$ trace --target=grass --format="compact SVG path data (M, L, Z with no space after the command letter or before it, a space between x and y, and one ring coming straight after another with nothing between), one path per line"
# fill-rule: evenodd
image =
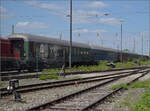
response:
M148 89L143 93L141 99L137 102L139 103L135 104L132 108L132 111L150 111L150 88Z
M128 107L130 110L131 111L150 111L150 79L147 80L143 81L139 81L132 84L133 85L128 86L124 84L122 84L116 85L111 88L112 89L114 90L119 88L122 87L126 89L131 89L138 88L138 89L131 93L129 90L127 97L126 95L124 99L123 100L123 101L120 102L119 105L120 108L124 107Z
M131 88L144 88L145 89L144 94L143 92L141 99L138 101L139 102L132 107L132 111L150 111L150 78L149 80L138 82L135 83L131 85Z
M107 67L108 61L100 61L99 60L98 65L94 65L90 66L83 65L76 67L78 66L75 66L71 69L66 68L65 71L68 72L75 71L73 72L78 71L91 71L102 70L100 71L112 69L112 67L108 66ZM114 68L130 68L139 66L139 62L141 65L150 65L150 60L145 61L134 59L132 61L128 61L122 62L124 63L118 62L114 63L116 67ZM43 73L46 74L44 73L49 74L56 74L62 71L60 70L62 69L47 69L49 70L44 70Z
M47 69L49 70L44 70L41 72L46 73L57 73L61 70L57 69Z
M39 79L41 80L54 79L59 79L58 75L54 74L51 74L47 75L39 75Z
M115 63L117 69L118 68L126 68L137 67L139 65L134 62L130 61L121 63L119 62Z
M144 66L146 65L150 65L150 60L142 61L141 59L140 64Z
M150 80L145 80L147 81L141 81L133 83L130 87L131 88L150 88Z
M128 88L127 84L122 83L122 84L115 85L111 87L112 90L116 90L117 89L122 88L126 90L128 89Z

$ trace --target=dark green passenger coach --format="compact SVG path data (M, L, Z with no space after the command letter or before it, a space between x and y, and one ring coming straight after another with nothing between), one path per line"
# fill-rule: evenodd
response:
M8 37L14 45L16 53L18 56L18 60L20 65L20 69L27 69L32 70L37 68L38 67L40 69L51 67L61 67L64 63L68 64L69 56L69 42L65 40L61 40L53 38L46 37L28 34L25 34L17 33L9 36ZM91 62L91 50L90 46L86 44L72 42L72 64L87 63Z

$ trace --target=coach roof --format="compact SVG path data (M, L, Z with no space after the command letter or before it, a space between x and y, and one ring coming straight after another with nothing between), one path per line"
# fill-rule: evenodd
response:
M119 52L119 50L115 49L109 48L98 46L96 46L92 45L91 48L97 50L110 51L115 52Z
M65 46L69 46L70 44L70 42L66 40L61 40L54 38L42 36L29 34L20 33L16 33L11 35L10 35L7 37L11 39L14 38L12 39L18 38L22 38L26 41L31 41L41 43L49 43L59 45ZM77 47L89 48L91 47L87 44L82 43L72 42L72 46Z

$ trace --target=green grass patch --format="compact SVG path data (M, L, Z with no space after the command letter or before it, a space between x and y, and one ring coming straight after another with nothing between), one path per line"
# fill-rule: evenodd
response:
M150 80L145 80L147 81L141 81L133 83L130 87L131 88L150 88Z
M146 65L150 65L150 60L142 61L141 59L140 64L145 66Z
M125 88L130 89L128 93L129 94L125 96L122 102L121 100L119 104L116 105L119 105L120 108L123 108L128 107L129 111L150 111L150 79L147 79L149 80L134 82L136 83L131 83L133 84L127 87L126 85L122 84L114 86L110 89L113 89L114 90L118 88L126 86L125 87Z
M74 71L72 72L79 71L96 71L100 70L98 71L102 70L100 71L112 69L112 67L108 66L107 67L108 61L100 61L99 60L98 65L93 65L89 66L83 65L76 67L78 66L75 66L71 69L67 68L66 67L65 72L70 72ZM141 65L150 65L150 60L144 61L136 59L131 60L133 61L124 61L123 63L119 62L114 63L116 69L117 68L130 68L139 66L139 62ZM61 69L50 69L42 71L44 75L45 74L56 74L62 71Z
M41 80L54 79L59 79L58 75L54 74L51 74L47 75L39 75L39 79Z
M132 111L150 111L150 88L148 89L143 93L141 98L138 102L138 103L133 106Z
M134 62L130 61L121 63L119 62L115 63L117 69L118 68L126 68L137 67L139 65Z
M115 90L120 88L124 88L126 91L128 88L127 84L122 83L122 84L115 85L110 88L113 90Z
M48 70L44 70L41 72L46 73L57 73L61 70L57 69L46 69Z

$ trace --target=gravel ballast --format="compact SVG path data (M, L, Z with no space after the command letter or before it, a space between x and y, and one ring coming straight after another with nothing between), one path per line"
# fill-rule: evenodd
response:
M97 84L101 82L94 82L92 83L88 83L76 86L69 86L57 88L49 89L33 92L28 93L24 94L22 94L22 97L24 101L23 103L17 102L12 101L12 97L10 96L7 97L3 99L0 99L0 111L21 111L32 107L35 106L42 104L46 102L51 101L58 98L74 92L81 90L86 88ZM122 83L131 81L132 80L141 74L137 74L139 75L134 75L124 78L120 79L119 81L113 82L114 83L108 85L108 90L110 90L109 88L114 85ZM90 73L89 75L91 75ZM78 74L77 76L79 76ZM95 76L94 74L93 76Z
M132 93L134 93L134 95L132 97L133 101L137 101L140 97L142 93L143 91L144 93L144 89L142 88L133 88L135 89L124 90L124 91L119 93L113 96L115 97L109 100L111 101L108 100L104 103L103 104L99 104L93 111L99 110L106 111L131 111L127 108L129 107L125 107L121 108L119 107L121 102L126 98ZM145 80L150 79L150 73L149 73L143 77L138 80L141 81Z

